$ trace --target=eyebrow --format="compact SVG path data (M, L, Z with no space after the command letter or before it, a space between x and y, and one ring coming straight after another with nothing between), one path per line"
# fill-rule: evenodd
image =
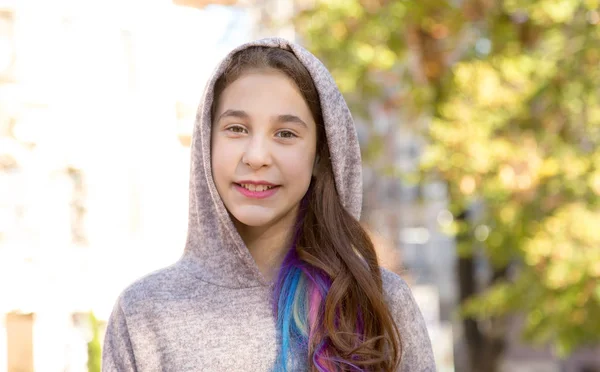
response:
M308 125L301 119L298 116L290 114L284 114L276 116L276 122L281 123L294 123L299 124L304 127L308 129ZM244 111L240 110L229 109L224 112L218 117L217 122L226 117L234 117L244 119L250 119L250 115Z
M240 110L235 110L229 109L224 112L218 117L217 122L226 117L234 117L244 119L248 119L249 115L244 111Z
M277 122L282 123L294 123L299 124L303 126L308 129L308 125L301 119L298 117L294 115L288 114L284 114L286 115L279 115L277 118Z

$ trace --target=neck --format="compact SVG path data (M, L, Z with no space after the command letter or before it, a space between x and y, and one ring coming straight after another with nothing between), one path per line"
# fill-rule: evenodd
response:
M295 219L291 219L284 218L271 226L265 227L264 226L256 227L244 225L236 221L234 222L238 231L249 251L253 257L262 275L269 281L273 281L290 246ZM294 218L297 213L291 213Z

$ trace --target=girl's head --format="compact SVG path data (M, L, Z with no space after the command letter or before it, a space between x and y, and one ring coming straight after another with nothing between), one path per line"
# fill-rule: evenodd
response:
M326 132L336 133L338 123L324 120L319 93L308 70L292 52L281 48L253 46L237 52L215 84L212 111L212 173L219 195L238 226L267 227L282 221L289 227L298 221L294 237L279 272L273 296L273 303L281 344L276 369L286 371L308 363L310 371L394 371L399 362L400 348L398 331L384 300L381 275L372 243L359 223L342 204L336 186L334 168L330 160L330 146L341 146L337 138L327 139Z
M212 138L212 165L214 181L224 204L239 226L266 227L281 221L290 226L296 217L298 204L307 191L314 172L317 146L324 134L318 95L307 70L290 52L275 48L264 48L254 47L236 55L232 63L215 85L215 100L212 110L213 123Z

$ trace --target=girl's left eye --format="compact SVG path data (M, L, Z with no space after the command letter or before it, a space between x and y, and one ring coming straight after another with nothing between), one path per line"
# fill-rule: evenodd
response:
M289 139L297 137L294 133L290 131L284 130L285 131L281 131L276 134L278 137L283 138Z

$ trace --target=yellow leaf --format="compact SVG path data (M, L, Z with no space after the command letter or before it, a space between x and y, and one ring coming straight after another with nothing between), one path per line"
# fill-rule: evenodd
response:
M598 195L600 195L600 172L597 171L591 175L590 176L588 182L591 189Z
M539 169L539 173L540 177L545 177L549 178L555 176L559 171L560 167L558 161L554 158L548 158L543 161L541 168Z

